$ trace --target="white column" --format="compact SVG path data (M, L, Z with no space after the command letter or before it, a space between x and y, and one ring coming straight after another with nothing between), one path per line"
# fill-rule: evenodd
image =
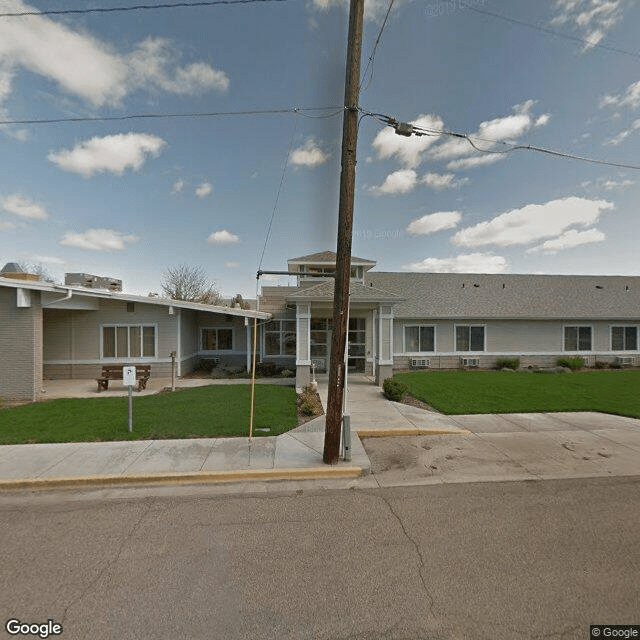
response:
M296 306L296 365L311 365L310 350L310 329L311 311L309 303L298 303Z

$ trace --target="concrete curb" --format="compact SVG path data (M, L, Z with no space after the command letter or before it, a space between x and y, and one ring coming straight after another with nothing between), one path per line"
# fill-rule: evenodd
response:
M387 429L361 429L357 431L357 435L361 438L386 437L424 436L425 435L467 435L471 433L469 430L453 428L391 428Z
M13 480L0 480L0 490L37 489L83 487L105 485L109 486L148 483L160 484L167 483L228 483L267 480L291 480L349 478L355 478L363 475L363 468L355 466L269 469L215 471L153 474L92 476L17 479Z

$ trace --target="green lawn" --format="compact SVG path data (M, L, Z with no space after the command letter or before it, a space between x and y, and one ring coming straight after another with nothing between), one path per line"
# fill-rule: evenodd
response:
M555 374L494 371L444 371L404 373L393 376L408 385L410 394L446 414L571 411L596 411L640 418L640 370L603 370Z
M212 385L153 396L133 397L133 434L128 432L128 398L62 399L0 409L0 444L101 441L226 436L249 436L250 385ZM297 426L296 394L294 388L272 385L256 385L255 392L254 435L277 435ZM270 427L266 434L255 429Z

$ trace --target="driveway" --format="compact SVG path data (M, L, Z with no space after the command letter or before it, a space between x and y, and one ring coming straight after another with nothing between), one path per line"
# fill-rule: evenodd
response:
M363 444L371 462L371 470L380 486L516 480L564 479L569 478L626 476L640 475L640 420L598 413L497 414L447 416L468 433L457 435L420 436L412 438L365 438Z

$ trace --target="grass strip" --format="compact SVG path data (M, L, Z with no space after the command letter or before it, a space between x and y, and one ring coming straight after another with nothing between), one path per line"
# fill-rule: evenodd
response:
M640 418L640 370L604 370L567 373L542 373L494 371L443 371L400 373L393 376L406 384L411 395L447 415L464 414L583 411L603 412L636 418Z
M249 435L250 385L213 385L150 396L133 397L133 433L128 432L128 401L127 397L84 399L59 399L0 409L0 444L112 441L117 440L164 439L198 437L228 437ZM294 388L272 385L257 385L255 389L254 436L277 435L295 427L297 423L296 396ZM269 428L268 432L255 430Z

